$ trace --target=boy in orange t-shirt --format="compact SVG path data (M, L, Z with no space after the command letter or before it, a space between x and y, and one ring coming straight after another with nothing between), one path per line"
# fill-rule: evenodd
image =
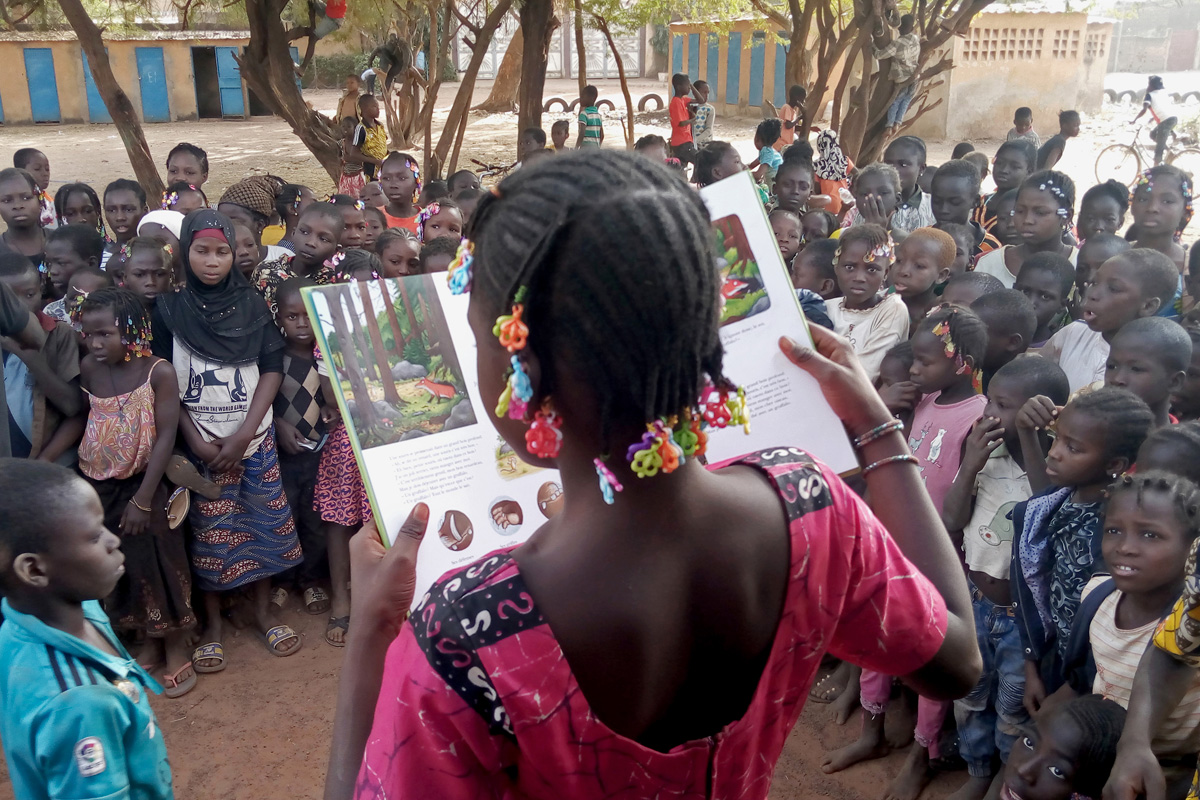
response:
M689 77L681 72L672 76L672 84L674 95L670 101L669 112L671 127L670 143L673 156L685 164L694 161L696 150L693 138L692 126L695 116L693 109L694 101L690 100L691 85Z
M784 146L791 145L794 141L796 127L801 124L802 116L802 106L806 98L806 91L804 87L797 84L790 87L788 95L788 104L778 110L778 117L781 121L782 126L781 137Z

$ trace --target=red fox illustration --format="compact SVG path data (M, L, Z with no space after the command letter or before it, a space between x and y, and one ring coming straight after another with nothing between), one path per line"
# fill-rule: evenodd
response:
M454 386L447 384L441 384L430 381L428 378L422 378L417 382L417 386L429 392L431 396L443 400L452 398L456 396L457 391Z

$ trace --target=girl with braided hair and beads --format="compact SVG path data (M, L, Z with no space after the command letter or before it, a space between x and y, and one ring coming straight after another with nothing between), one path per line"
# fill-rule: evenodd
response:
M828 312L837 333L847 338L871 379L877 378L883 357L892 346L908 338L910 321L908 308L898 294L890 294L883 291L884 283L894 258L894 247L890 234L879 225L863 224L842 230L834 263L836 277L842 296L828 301Z
M117 631L145 634L148 644L138 660L148 669L164 664L161 680L167 697L179 697L192 689L197 681L187 640L197 621L191 606L191 575L183 533L171 528L166 514L170 491L163 477L174 446L180 408L176 373L170 362L152 355L150 312L133 292L122 288L106 288L90 293L81 306L80 319L87 352L80 365L82 385L90 405L79 454L79 470L97 492L104 510L105 526L121 538L126 570L105 606Z
M1148 248L1164 254L1177 266L1181 277L1174 301L1165 305L1158 315L1167 316L1179 314L1182 295L1187 249L1181 242L1182 234L1193 216L1194 177L1173 165L1162 164L1151 168L1142 173L1133 189L1130 206L1133 223L1129 232L1135 248Z
M398 152L392 152L385 157L379 171L378 179L388 203L383 208L388 227L404 227L417 234L417 217L420 210L417 205L422 186L418 164L413 156Z
M452 239L457 242L462 237L463 223L463 215L461 209L454 201L447 199L433 202L424 208L418 216L418 241L422 243L429 243L435 239L444 237Z
M1013 223L1022 244L1005 246L987 253L978 259L975 271L995 276L1009 289L1014 287L1021 267L1030 256L1041 253L1049 253L1062 256L1074 264L1077 258L1078 249L1063 242L1064 234L1071 230L1075 200L1075 185L1066 174L1052 170L1045 170L1032 175L1021 184L1013 209Z
M771 449L707 468L701 458L708 428L748 423L743 393L725 377L719 327L720 287L709 216L700 198L665 166L633 154L592 150L562 155L511 176L481 201L448 279L452 291L471 288L467 317L478 344L478 388L484 399L495 398L499 434L535 466L558 468L566 505L523 545L504 548L443 575L402 625L412 600L412 563L430 511L418 503L385 555L376 531L368 527L352 546L356 635L350 638L342 679L327 797L612 797L614 786L628 796L766 798L776 761L827 650L864 666L900 672L915 687L943 699L967 691L980 671L965 582L898 428L844 340L814 327L815 349L781 339L782 354L814 377L857 441L871 495L881 499L877 517L828 468L798 448Z
M961 463L964 444L972 428L988 404L982 393L982 362L987 350L987 327L971 310L958 306L940 306L925 317L917 327L911 341L913 356L910 378L922 395L913 413L909 444L929 496L940 515ZM857 741L828 755L821 768L830 774L864 760L882 757L889 751L884 735L885 710L891 694L892 677L879 671L863 670L860 682L860 701L864 710L862 731ZM920 696L914 738L904 765L884 796L906 800L915 800L931 778L930 763L940 757L939 735L951 702Z
M1200 489L1188 479L1168 472L1139 470L1137 474L1122 476L1107 489L1103 523L1102 553L1110 575L1095 575L1083 592L1065 666L1071 682L1058 691L1069 698L1075 692L1094 692L1125 707L1129 705L1138 667L1157 630L1185 589L1185 579L1195 573L1196 543L1200 535ZM1193 670L1182 695L1154 731L1151 749L1163 770L1170 798L1184 797L1195 771L1195 755L1200 749L1200 671Z

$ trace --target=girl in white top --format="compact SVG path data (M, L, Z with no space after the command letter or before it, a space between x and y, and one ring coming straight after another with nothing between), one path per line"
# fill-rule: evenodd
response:
M909 316L907 307L897 294L883 294L882 288L894 255L893 243L887 231L876 224L863 224L842 230L835 256L836 279L843 296L829 301L828 312L836 332L849 339L859 359L873 382L877 378L884 355L892 346L908 338Z
M1195 567L1197 537L1200 532L1200 489L1185 477L1158 470L1124 476L1110 488L1104 518L1102 550L1116 588L1099 606L1090 624L1089 637L1097 670L1092 690L1127 707L1137 666L1159 623L1182 591L1188 566ZM1200 672L1196 673L1189 691L1160 728L1151 748L1160 760L1194 755L1200 747ZM1092 579L1085 596L1105 579ZM1191 772L1185 769L1179 778L1191 778Z
M1048 252L1066 257L1074 266L1077 256L1077 249L1063 242L1064 235L1070 228L1074 212L1075 188L1072 180L1065 174L1052 170L1044 170L1029 177L1020 186L1013 212L1014 227L1022 242L1018 245L1008 245L985 254L978 260L975 271L992 275L1000 280L1006 288L1013 288L1025 259L1036 253Z

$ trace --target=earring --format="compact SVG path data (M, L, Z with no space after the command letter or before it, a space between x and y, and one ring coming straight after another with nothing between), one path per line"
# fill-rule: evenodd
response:
M560 451L563 435L561 431L562 422L560 416L555 412L547 399L535 414L533 423L525 435L527 449L532 456L550 459L557 457Z

